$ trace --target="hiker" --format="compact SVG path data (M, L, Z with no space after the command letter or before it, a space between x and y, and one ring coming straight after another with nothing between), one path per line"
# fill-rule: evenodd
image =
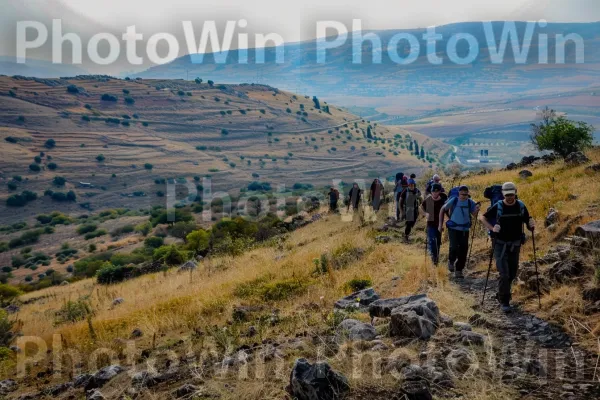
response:
M450 244L448 266L449 271L454 273L454 277L460 279L464 278L463 271L466 263L468 252L469 231L471 226L471 216L475 216L479 212L480 206L469 198L469 188L463 185L458 188L458 196L453 196L451 190L451 196L441 209L439 216L439 232L443 232L444 219L447 213L448 219L446 225L448 228L448 233Z
M511 286L518 272L520 249L525 239L523 223L532 233L535 227L535 221L531 218L527 209L523 202L517 199L517 189L515 183L507 182L502 185L502 194L505 200L500 200L478 219L492 232L493 252L499 274L499 283L497 297L503 311L507 312L511 311L510 301L511 297ZM489 221L496 221L494 225Z
M358 206L360 202L362 194L362 190L359 187L357 183L353 183L353 187L350 190L348 194L348 209L352 206L354 211L358 210Z
M402 209L406 220L405 231L405 236L404 238L405 242L409 242L409 236L413 227L415 225L419 215L419 206L423 199L420 190L416 188L416 182L412 179L408 179L408 188L402 192L400 199L400 206Z
M439 258L439 252L441 245L441 240L442 236L439 228L439 217L441 209L447 200L447 195L442 192L442 186L438 183L434 183L432 186L430 195L426 197L421 206L427 220L427 238L429 251L434 265L438 266Z
M382 198L384 198L384 186L380 179L376 178L371 185L369 199L373 208L375 212L379 211L381 203Z
M331 187L329 192L329 196L330 212L334 213L337 211L338 205L339 195L339 191L333 187Z
M400 198L402 194L408 187L408 178L403 173L401 177L397 182L394 190L396 194L396 219L398 222L404 220L405 216L402 208L400 205Z
M430 181L428 181L426 185L425 196L431 195L432 193L432 185L436 183L440 185L441 189L441 193L445 193L445 190L441 184L441 179L439 175L435 174Z

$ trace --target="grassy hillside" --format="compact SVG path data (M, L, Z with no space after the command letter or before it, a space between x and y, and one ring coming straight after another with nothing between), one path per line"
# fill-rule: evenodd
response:
M431 165L441 165L449 147L442 143L400 128L390 128L363 120L321 99L318 110L312 99L260 85L213 85L176 80L122 80L105 77L82 77L70 79L44 79L0 77L0 138L2 142L0 168L0 223L7 224L25 220L39 213L57 210L72 213L118 207L137 209L165 203L165 198L156 197L158 192L167 193L163 179L188 179L211 176L213 189L235 193L255 180L290 186L298 182L322 186L336 178L347 180L372 177L373 173L390 175L400 169L416 172ZM39 198L21 208L6 208L4 203L9 196L24 190L36 192ZM78 202L56 202L42 196L46 189L75 192ZM424 146L431 163L411 155L405 147L412 139ZM56 175L66 178L66 184L59 188L51 182ZM40 171L30 170L30 164L38 164ZM373 140L366 138L370 129ZM45 146L51 138L55 144Z
M172 351L179 357L192 353L203 355L200 364L184 364L178 375L155 387L138 389L141 398L166 398L183 380L199 385L205 395L231 399L272 399L284 397L292 364L297 357L326 360L336 369L350 378L351 399L390 398L397 390L397 381L389 371L375 378L368 371L372 364L366 344L329 341L340 319L333 311L333 303L359 284L372 285L383 298L425 293L436 302L442 313L464 322L478 310L490 324L475 329L495 341L504 339L495 309L477 307L481 293L466 293L449 278L445 268L434 268L424 254L423 220L417 224L412 245L400 243L400 232L378 232L392 205L375 219L367 209L364 216L329 215L303 228L234 257L218 256L204 259L196 272L166 271L108 286L98 285L94 279L82 280L67 286L53 287L20 297L19 330L25 335L40 336L47 344L57 333L64 348L78 351L86 359L97 348L110 349L123 360L127 360L127 342L136 347L133 359L141 362L149 356L162 367ZM586 166L570 167L560 163L532 168L533 177L520 179L517 171L502 171L468 177L462 181L471 187L474 199L484 201L482 193L486 186L510 180L517 184L520 198L526 203L537 224L536 237L538 258L548 253L580 224L600 218L599 202L600 186L599 172L585 171ZM593 271L599 267L597 247L582 261L587 266L580 278L544 286L541 311L537 309L535 292L521 283L516 284L516 300L523 309L562 326L572 337L573 346L597 353L596 344L600 323L600 314L582 300L582 290L599 285ZM494 365L488 365L484 355L477 370L454 380L455 387L449 392L470 399L511 399L527 393L536 398L537 377L527 387L496 377ZM419 359L456 345L456 335L451 328L440 329L432 341L397 341L388 335L386 319L376 319L375 326L382 338L384 358L391 353L417 364ZM278 356L261 373L250 366L249 376L241 375L239 365L221 376L218 370L221 360L239 349L250 349L262 343L279 345ZM489 249L486 234L480 226L476 231L472 261L467 272L468 283L485 275ZM122 373L101 391L111 398L125 394L131 377ZM76 301L87 305L90 315L67 323L63 318L66 305ZM545 229L543 221L550 207L557 209L560 216L554 230ZM533 259L530 239L521 252L521 262ZM40 380L24 380L19 392L31 392ZM11 377L14 366L12 356L3 362L4 374ZM325 258L331 265L324 274L315 267ZM600 152L597 148L587 153L594 163L600 162ZM144 334L130 342L126 340L137 327ZM44 360L29 371L35 374L47 368ZM448 244L443 240L441 265L445 265ZM369 361L356 363L350 355L365 355ZM350 317L368 321L368 314L354 312ZM357 365L363 366L363 376L352 372ZM562 385L553 381L547 388L554 390ZM380 235L387 235L391 241L383 244ZM242 319L234 310L245 307ZM548 266L541 266L541 274L546 277ZM252 325L257 335L246 334ZM115 298L123 298L123 303L113 304ZM147 355L137 359L142 350Z

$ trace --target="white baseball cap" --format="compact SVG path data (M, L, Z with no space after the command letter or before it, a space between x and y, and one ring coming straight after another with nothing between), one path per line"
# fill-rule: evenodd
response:
M503 195L512 194L516 194L517 190L516 185L512 182L507 182L502 185L502 193Z

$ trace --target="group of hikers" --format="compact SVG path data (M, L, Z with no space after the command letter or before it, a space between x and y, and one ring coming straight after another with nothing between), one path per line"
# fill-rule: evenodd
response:
M434 264L438 265L444 226L448 229L449 248L448 268L456 280L464 278L463 271L467 263L469 248L469 237L473 222L479 220L487 228L492 241L492 252L499 275L499 284L497 298L503 311L508 312L512 309L510 305L512 283L516 277L519 264L520 249L525 240L524 226L533 232L535 224L523 202L518 199L516 185L511 182L492 186L486 189L484 196L490 200L492 205L480 216L481 203L473 200L467 186L461 185L453 188L447 193L441 182L440 176L436 174L426 183L425 199L417 187L415 174L407 176L400 172L396 177L394 187L394 196L396 207L396 222L405 221L404 240L408 243L411 232L420 216L426 217L427 250ZM384 186L381 179L375 179L371 185L369 195L369 201L375 212L379 211L384 195ZM358 209L363 192L355 182L346 197L348 208ZM340 193L332 187L329 194L330 210L336 212Z

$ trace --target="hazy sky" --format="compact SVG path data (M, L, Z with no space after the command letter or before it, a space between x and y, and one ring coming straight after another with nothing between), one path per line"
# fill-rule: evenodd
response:
M255 28L266 31L272 30L282 35L286 41L309 39L306 25L313 26L316 19L361 18L366 29L390 29L422 27L456 22L488 20L530 20L545 19L558 22L587 22L600 21L600 0L391 0L306 0L298 1L266 0L117 0L61 0L64 4L98 22L118 28L134 23L144 27L168 25L175 20L188 19L199 20L213 18L217 16L233 19L244 18Z
M316 35L316 21L333 20L344 22L350 27L350 21L355 18L362 19L362 30L403 29L442 25L455 22L501 20L536 20L545 19L551 22L600 22L600 0L363 0L302 0L298 1L270 0L0 0L0 55L16 55L16 25L18 21L32 20L41 22L48 27L51 36L51 19L61 19L64 33L73 32L78 34L84 42L97 33L108 32L120 38L128 26L135 25L138 33L144 34L144 40L156 33L170 33L182 39L182 21L190 21L199 32L204 21L216 20L222 30L224 20L246 19L248 24L244 32L252 36L256 33L277 33L287 42L313 39ZM50 38L44 47L30 52L27 57L49 59L52 40ZM182 45L181 55L188 53Z

